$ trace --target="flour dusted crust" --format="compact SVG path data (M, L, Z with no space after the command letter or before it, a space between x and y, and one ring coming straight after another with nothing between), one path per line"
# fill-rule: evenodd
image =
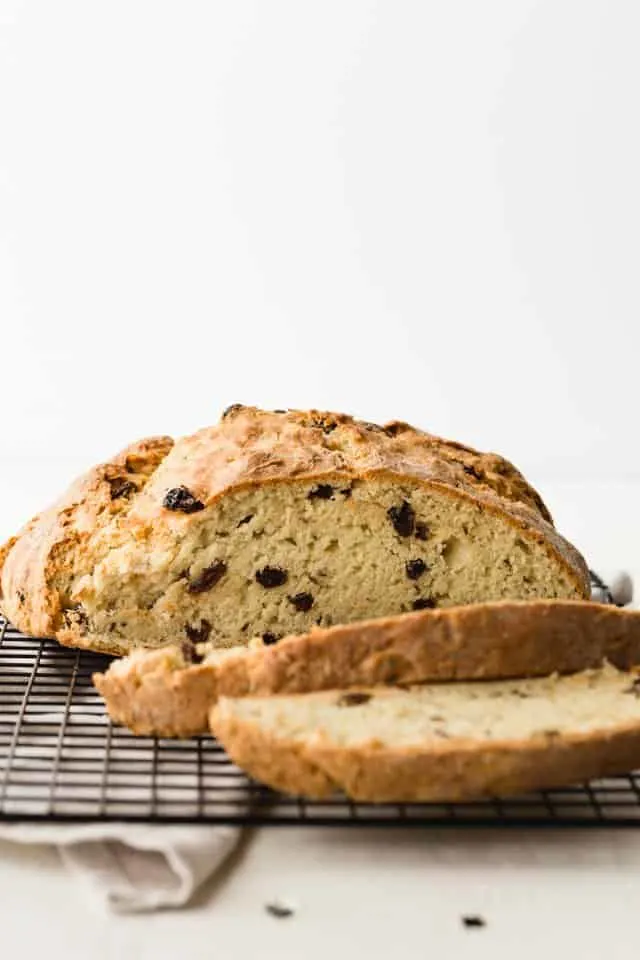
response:
M315 630L305 635L285 638L275 645L205 653L203 663L189 663L190 651L175 645L156 651L134 653L93 677L113 720L143 735L190 737L208 730L208 712L219 696L287 694L385 684L409 684L430 681L475 680L543 676L554 672L569 673L597 666L606 660L623 670L640 663L640 613L583 601L499 602L420 612Z
M340 791L358 802L461 802L488 797L506 797L541 789L562 786L636 769L640 762L640 710L637 674L628 672L608 677L608 669L566 679L587 687L586 693L602 701L603 717L592 722L571 722L570 692L546 693L549 702L556 696L569 715L563 729L532 729L519 736L515 714L513 735L494 738L448 733L445 717L440 738L426 737L422 743L394 743L394 716L389 717L382 737L362 737L361 742L343 742L325 727L320 709L314 727L304 734L305 718L296 725L290 718L300 707L303 714L309 700L321 700L323 708L344 702L345 694L339 691L283 697L240 699L222 698L211 712L211 729L235 764L257 780L285 793L319 799ZM368 727L364 717L356 718L357 711L368 711L377 700L390 694L383 688L368 688L343 706L345 725ZM488 707L495 693L484 683L477 685L477 699ZM406 701L424 695L419 687L402 694ZM280 701L288 703L288 713L279 714ZM272 715L270 721L260 712L265 705ZM559 687L561 682L547 677L548 685ZM515 686L521 691L528 689L525 681ZM507 695L520 701L521 693ZM471 696L467 689L460 696Z
M138 647L157 647L184 637L224 646L247 642L254 633L302 633L314 624L400 612L418 603L454 604L467 601L464 591L449 595L450 583L461 584L454 565L465 563L464 531L470 521L490 537L495 526L518 546L517 555L506 554L493 584L470 583L468 601L507 597L552 596L575 600L589 596L588 574L580 554L555 531L543 501L511 464L494 454L481 454L395 421L383 427L320 411L269 413L235 405L218 424L174 443L168 437L143 441L78 481L59 503L35 519L4 548L0 585L2 610L17 627L36 636L54 636L63 643L122 655ZM370 596L359 589L332 606L340 564L335 561L325 590L308 587L315 570L305 568L304 548L295 539L305 523L296 520L287 538L277 527L277 516L290 516L300 506L300 518L316 517L315 553L341 551L348 535L370 548ZM429 497L445 517L448 509L459 525L455 537L429 541L429 528L413 515ZM264 569L272 577L271 552L279 550L280 565L292 554L288 585L254 582ZM388 568L397 554L397 582L393 590L387 577L381 590L374 580L382 557ZM264 530L253 528L240 511L246 506L250 518L265 510ZM419 586L433 577L436 584L428 597L419 596ZM366 529L375 507L379 515L368 542ZM263 570L255 570L264 536ZM350 517L347 533L339 527L339 517ZM313 588L316 610L304 607ZM391 544L377 545L382 527ZM245 625L239 615L245 607L251 612ZM241 567L240 556L249 556L251 567ZM531 573L521 573L531 559Z

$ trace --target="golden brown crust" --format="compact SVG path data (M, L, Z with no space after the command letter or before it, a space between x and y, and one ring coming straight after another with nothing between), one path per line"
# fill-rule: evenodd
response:
M520 529L524 538L538 542L554 557L575 587L578 597L590 597L588 569L578 551L556 532L545 504L512 464L495 454L484 454L395 422L382 427L357 421L349 416L316 411L272 413L237 405L216 425L177 442L134 505L127 522L153 545L155 532L159 538L167 528L181 530L198 521L198 516L166 511L162 505L166 491L183 485L207 507L231 491L254 486L298 480L364 479L370 477L388 477L401 484L433 487L445 495L474 502Z
M81 625L74 621L72 612L66 624L62 615L69 605L67 591L74 576L83 569L91 569L96 559L91 550L91 542L96 532L105 528L116 517L125 515L152 473L171 448L173 441L167 437L154 437L134 443L107 462L95 467L75 482L61 499L29 523L0 550L0 601L4 615L19 629L34 636L56 636L60 641L82 646Z
M605 659L621 670L640 663L640 613L585 601L504 601L424 611L322 629L301 636L285 638L275 645L246 650L194 666L186 664L178 648L135 654L93 678L113 719L144 735L189 736L206 731L208 711L218 696L286 694L389 683L402 684L435 681L494 679L541 676L553 673L571 673L597 666Z
M321 799L341 789L353 800L371 802L458 802L490 797L505 797L536 790L565 785L635 769L640 763L640 724L627 724L589 734L550 738L542 735L526 740L480 744L467 741L456 741L423 748L387 748L374 743L353 747L337 747L319 738L308 744L281 739L266 732L255 722L239 719L227 707L234 702L222 700L211 712L211 729L235 764L251 776L275 789L298 796Z
M217 696L217 682L216 671L205 666L194 665L182 670L167 668L157 661L155 668L151 666L145 671L138 671L133 668L121 675L112 669L103 674L93 674L93 682L106 701L110 717L113 721L127 726L140 736L190 737L207 731L206 717ZM149 651L148 658L163 658L165 651Z
M395 422L382 427L357 421L348 416L315 411L278 413L236 406L218 424L175 443L165 437L140 442L77 481L60 501L29 524L5 549L0 581L0 602L4 613L17 627L35 636L54 636L62 643L118 654L128 652L121 638L82 633L81 611L75 618L69 589L82 573L90 572L111 545L111 521L117 516L114 533L120 543L132 538L144 542L147 551L162 550L168 536L201 522L201 514L167 510L163 503L167 491L184 486L207 507L232 491L263 484L338 477L354 480L385 476L404 486L431 487L446 495L480 504L485 510L518 527L524 538L540 543L572 583L578 597L589 597L589 575L581 555L555 531L548 512L538 495L511 464L494 454L484 454ZM112 483L134 485L124 494L113 495Z

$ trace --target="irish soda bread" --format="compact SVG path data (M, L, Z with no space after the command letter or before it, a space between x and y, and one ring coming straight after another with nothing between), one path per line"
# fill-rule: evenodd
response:
M94 674L94 682L105 699L110 716L139 734L187 737L208 730L208 713L218 697L293 693L390 683L487 679L569 673L600 665L604 659L625 670L640 662L640 613L586 601L505 601L413 613L321 629L302 636L285 638L275 645L258 644L218 651L205 644L196 649L189 645L173 645L153 651L138 651L113 663L104 674Z
M396 422L381 427L344 416L315 412L267 412L234 405L218 424L174 443L166 438L141 442L79 481L60 502L34 520L4 548L0 603L5 614L20 629L36 636L54 636L62 643L118 654L181 639L227 647L261 634L268 640L322 626L425 608L500 599L585 598L590 594L587 571L581 556L555 531L545 505L516 469L502 458L450 443Z
M606 668L560 677L494 682L435 684L402 689L387 687L258 698L222 698L211 712L211 728L233 761L250 775L272 787L297 795L320 798L342 789L353 799L365 801L460 801L487 796L506 796L632 770L640 764L640 681L635 674Z

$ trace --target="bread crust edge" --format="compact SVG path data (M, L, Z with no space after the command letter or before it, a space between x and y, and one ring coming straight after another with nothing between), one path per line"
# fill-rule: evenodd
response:
M623 671L640 663L640 612L582 601L503 601L424 611L316 630L308 634L284 638L275 645L257 649L237 648L237 653L214 663L186 664L177 645L134 655L93 678L112 719L143 735L188 737L208 731L208 711L219 696L290 694L349 687L441 681L506 679L575 672L599 666L605 659Z

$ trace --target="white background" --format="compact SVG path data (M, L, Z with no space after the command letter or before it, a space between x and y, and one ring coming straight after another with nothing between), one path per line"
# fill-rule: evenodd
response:
M640 234L639 5L633 0L451 0L447 3L358 0L193 2L0 1L0 311L2 362L2 452L18 470L28 459L45 460L52 487L66 484L70 464L86 466L142 434L181 434L214 421L229 402L345 409L371 419L398 417L510 457L536 481L635 477L640 474L640 446L634 442L632 410L637 393Z
M633 0L290 0L174 0L0 0L0 536L8 534L79 470L137 437L154 432L181 434L213 421L229 402L344 409L370 419L407 418L433 431L507 454L541 486L565 531L604 574L618 564L638 569L640 446L635 440L640 248L640 4ZM225 881L209 884L191 910L152 918L106 919L90 912L51 852L2 846L0 877L3 941L26 957L258 957L343 956L462 957L631 957L637 955L638 847L635 833L456 835L344 832L260 831ZM298 902L297 917L279 925L264 914L264 902L280 897ZM463 911L487 916L487 930L468 933L459 926Z

